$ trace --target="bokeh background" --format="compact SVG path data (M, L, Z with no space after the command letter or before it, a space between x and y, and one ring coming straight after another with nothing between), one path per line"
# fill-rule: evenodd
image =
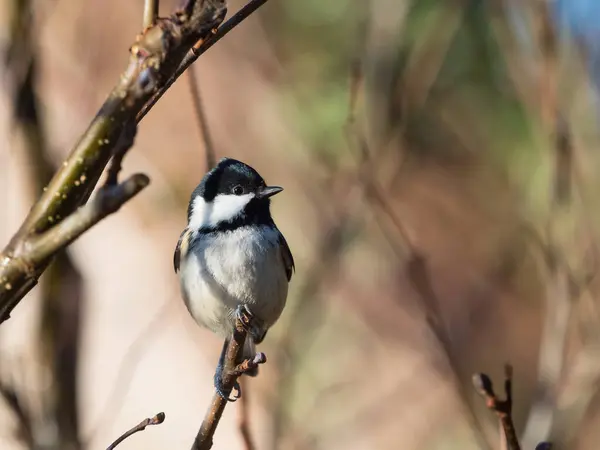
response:
M492 376L500 393L504 363L514 365L514 418L526 449L543 440L553 440L557 448L596 449L600 440L598 386L600 379L600 326L597 305L599 155L598 108L600 5L593 0L536 1L384 0L272 0L197 61L193 76L184 75L141 123L134 150L125 159L124 172L146 172L152 179L150 188L75 242L0 328L0 447L4 449L100 449L144 418L164 410L168 419L120 444L125 449L189 448L212 395L212 377L221 343L194 324L181 301L172 263L173 249L185 224L188 196L206 170L205 139L193 106L190 81L198 85L216 157L231 156L251 164L271 183L286 187L273 203L273 215L295 254L296 267L286 311L261 348L270 357L258 378L245 382L246 404L230 404L216 435L215 449L241 449L240 419L247 419L257 449L498 449L498 423L471 387L471 374L482 371ZM129 47L141 28L143 1L4 0L0 2L0 41L3 52L0 109L0 240L7 243L53 169L61 164L126 66ZM162 16L173 10L176 1L162 1ZM243 3L231 0L230 13Z

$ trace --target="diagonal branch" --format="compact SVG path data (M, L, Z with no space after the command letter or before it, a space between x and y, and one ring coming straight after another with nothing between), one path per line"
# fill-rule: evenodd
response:
M245 450L255 450L256 448L253 441L250 429L250 424L249 420L250 416L249 408L248 393L247 395L248 390L244 388L244 395L240 398L238 410L238 428L241 435ZM239 384L243 384L241 380Z
M107 448L107 450L112 450L118 445L126 439L132 435L138 432L145 430L146 427L152 425L157 425L163 423L165 419L165 413L161 412L151 418L147 418L145 419L137 425L126 432L118 438L110 445Z
M8 318L11 312L25 294L35 285L56 251L68 245L82 233L107 215L113 212L148 184L148 178L142 175L136 175L118 187L107 187L90 208L82 210L77 217L61 227L61 231L45 235L86 203L102 172L120 144L124 129L133 121L155 92L166 90L165 81L171 78L187 53L195 43L207 37L222 21L226 12L225 0L187 0L183 6L167 18L158 19L154 25L144 30L131 47L129 64L115 87L65 162L49 183L41 197L32 208L22 225L0 256L0 323Z
M198 58L234 28L253 13L261 6L269 0L250 0L249 2L211 34L208 34L201 39L200 38L185 56L175 71L171 76L153 95L139 112L136 118L138 124L154 105L187 68L193 64Z

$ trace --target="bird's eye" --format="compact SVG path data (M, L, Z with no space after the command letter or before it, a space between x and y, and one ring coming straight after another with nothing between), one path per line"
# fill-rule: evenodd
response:
M232 189L233 194L238 195L242 195L244 192L244 190L242 186L241 185L237 185Z

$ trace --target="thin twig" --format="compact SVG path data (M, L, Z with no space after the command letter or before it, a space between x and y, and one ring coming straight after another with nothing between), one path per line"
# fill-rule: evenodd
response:
M250 429L249 416L249 401L247 391L248 393L248 389L244 389L244 395L240 399L238 403L238 426L244 445L245 450L254 450L255 446L252 440ZM245 385L244 380L240 380L240 384Z
M165 419L165 412L161 412L151 418L147 418L134 427L129 430L115 440L112 444L107 447L107 450L112 450L118 445L126 439L132 435L138 432L145 430L146 427L152 425L157 425L163 423Z
M208 124L208 119L205 112L196 74L194 68L196 67L192 65L189 69L188 74L188 78L191 96L193 105L197 120L198 125L204 144L205 157L206 165L205 170L208 171L216 164L215 155L215 151Z
M159 0L144 0L143 26L144 29L148 28L154 25L158 16L159 8Z
M527 420L523 436L523 445L529 447L541 440L550 439L557 410L557 390L565 371L566 354L565 350L569 333L569 326L574 309L575 299L570 287L570 275L564 256L565 251L560 244L560 225L566 220L572 221L572 213L569 209L572 204L574 148L567 118L561 111L558 86L559 68L559 56L558 39L550 3L546 1L534 2L535 36L541 59L537 67L537 86L538 112L545 132L551 143L549 149L553 160L549 212L546 223L546 241L544 251L546 255L546 303L538 366L538 390Z
M34 247L35 251L30 253L28 262L33 265L39 264L49 257L67 246L82 234L107 216L115 212L125 203L136 195L149 184L149 178L144 174L135 174L117 186L106 186L99 190L95 197L91 199L88 203L42 235L33 238L25 244Z
M191 50L187 53L174 73L166 82L166 83L157 90L136 116L136 121L139 123L153 106L188 67L192 64L204 53L261 6L269 0L251 0L245 5L239 11L214 31L212 35L198 41Z
M505 381L504 385L506 400L500 400L496 395L493 389L493 385L491 380L486 374L480 373L473 376L473 384L477 392L485 399L487 408L495 412L502 426L503 431L506 437L507 450L520 450L520 446L512 418L512 368L508 363L505 367Z
M130 387L135 370L145 352L148 351L152 340L159 336L160 328L167 326L167 317L171 308L171 300L166 300L163 305L159 308L152 318L129 346L123 357L122 362L116 371L116 380L110 393L106 398L100 417L97 422L82 443L84 449L92 447L92 443L97 439L101 430L108 429L122 408L123 402Z
M237 316L233 334L225 351L225 358L222 379L223 391L227 394L231 392L238 377L244 373L257 367L258 365L266 362L266 356L262 353L257 354L255 358L251 360L246 360L240 364L236 365L243 348L247 333L246 329L254 318L248 314L244 313ZM215 392L210 406L207 412L192 446L192 450L207 450L211 448L213 444L213 437L226 405L228 401L222 397L219 393Z

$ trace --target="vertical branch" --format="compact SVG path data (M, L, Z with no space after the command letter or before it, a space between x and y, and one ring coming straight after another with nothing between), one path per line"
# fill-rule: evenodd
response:
M148 28L154 25L158 16L159 8L159 0L144 0L143 26L144 29Z
M248 394L247 395L248 390L244 388L244 395L240 398L238 408L238 427L244 443L244 450L255 450L255 446L253 442L251 433L250 428L250 416ZM244 385L243 380L240 380L240 384L243 386Z
M48 368L51 375L51 383L44 394L45 412L48 416L44 421L57 429L55 448L66 449L81 449L78 403L78 383L77 379L81 330L81 319L84 305L82 277L67 252L59 253L47 271L42 283L43 293L39 341L40 356L44 367Z
M247 329L253 319L250 315L243 313L237 316L233 334L225 350L225 358L222 379L223 391L227 393L231 392L239 376L246 372L255 369L258 365L266 362L266 358L264 354L260 353L252 360L246 360L238 365L235 364L242 352L247 333ZM214 434L221 418L228 400L223 398L219 393L215 392L211 404L206 413L203 421L192 446L192 450L208 450L212 447Z
M193 47L185 56L175 71L161 87L155 91L150 99L143 106L136 116L137 123L141 121L149 111L179 77L204 53L261 6L265 4L268 0L249 0L240 10L217 29L213 30L213 34L203 38L199 41Z
M568 212L567 210L571 205L573 157L573 149L567 118L561 113L558 92L558 49L556 31L552 20L549 1L536 1L535 16L537 46L541 53L541 61L537 69L539 90L538 95L540 117L545 131L550 139L553 165L553 174L550 184L550 207L546 225L547 241L543 248L546 267L546 306L539 358L539 376L537 397L531 409L525 428L523 439L524 445L530 447L541 440L549 439L553 425L556 408L556 392L564 369L566 344L568 336L568 327L573 309L567 264L563 257L564 251L559 244L558 226Z
M206 167L205 166L206 171L214 167L216 162L214 145L211 136L207 117L204 109L197 78L193 64L189 69L188 74L189 85L192 101L198 125L204 144Z
M0 396L8 408L13 414L17 423L17 428L16 435L19 441L29 449L35 448L35 441L33 427L33 419L28 407L24 402L22 393L18 392L16 388L16 383L12 380L0 379Z
M496 396L491 379L485 374L475 374L472 379L476 391L485 399L487 407L498 415L497 416L506 439L501 442L506 445L505 450L521 450L512 418L512 367L509 365L505 365L505 381L504 385L505 391L505 399L501 400Z
M79 432L77 386L76 380L82 303L82 280L72 260L66 252L60 252L41 283L42 302L38 344L41 365L46 368L51 376L51 382L43 394L42 402L46 406L37 413L45 415L35 423L48 424L55 429L56 441L51 444L56 448L79 449ZM12 87L7 86L9 92L15 92L13 99L13 133L22 138L28 180L34 194L39 196L56 169L47 153L47 142L40 115L39 101L36 90L37 66L32 19L33 9L30 1L15 1L14 6L14 17L6 67ZM39 431L31 434L31 440L43 434ZM15 391L15 396L21 395Z

